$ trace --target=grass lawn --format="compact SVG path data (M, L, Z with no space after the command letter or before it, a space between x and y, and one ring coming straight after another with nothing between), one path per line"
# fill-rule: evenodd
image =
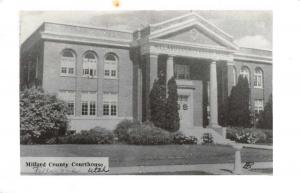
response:
M21 156L44 157L109 157L110 167L127 166L139 166L162 165L167 165L176 164L176 165L215 163L234 163L234 150L231 146L208 145L159 145L161 146L123 145L116 144L114 145L21 145ZM268 162L273 160L273 151L271 150L244 148L241 153L242 157L242 161Z

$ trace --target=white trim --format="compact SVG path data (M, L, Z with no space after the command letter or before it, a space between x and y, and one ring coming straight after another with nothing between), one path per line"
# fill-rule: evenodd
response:
M150 33L149 39L155 39L165 35L179 31L186 28L194 26L200 28L199 30L201 31L202 30L206 32L208 36L212 38L222 44L224 44L224 45L234 49L234 50L238 50L240 48L234 42L230 42L230 41L222 37L218 34L205 26L198 21L196 21L193 19L191 20L185 21L185 22L173 25L156 31L151 34Z
M116 46L120 47L124 47L129 48L132 41L130 40L131 41L120 39L116 39L100 37L92 37L75 35L65 34L60 34L45 32L41 32L41 39L51 40L62 41L67 41L83 43L89 44L104 45Z
M113 31L127 33L133 33L133 31L122 29L114 29L101 26L102 27L97 27L88 25L84 25L80 24L81 25L76 24L72 24L60 23L50 22L46 21L48 22L44 22L44 24L49 24L62 25L76 27L88 28L93 29L105 30L109 31Z
M157 26L172 22L183 18L191 16L196 16L199 20L204 22L211 27L215 28L216 30L226 36L231 39L234 37L230 35L212 23L208 21L208 20L201 16L193 12L191 13L189 13L184 15L169 19L170 20L165 20L165 21L154 24L151 24L148 26L153 27L157 27Z

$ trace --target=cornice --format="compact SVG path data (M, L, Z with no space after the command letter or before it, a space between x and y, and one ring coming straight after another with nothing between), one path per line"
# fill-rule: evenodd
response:
M131 41L121 39L109 38L102 37L100 38L85 36L79 36L67 34L61 34L45 32L41 32L41 38L45 40L65 41L86 44L106 45L113 46L124 47L129 48L130 46Z
M265 56L255 55L247 54L239 53L235 53L234 56L234 60L250 61L251 62L267 63L272 64L272 57Z

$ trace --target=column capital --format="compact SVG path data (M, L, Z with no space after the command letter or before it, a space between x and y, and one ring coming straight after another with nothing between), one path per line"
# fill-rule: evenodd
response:
M156 53L149 53L149 57L154 58L158 58L158 54Z
M227 66L233 66L234 65L234 61L232 60L233 61L229 60L225 63L227 63Z
M210 64L215 63L217 63L218 60L214 59L210 59L209 62Z

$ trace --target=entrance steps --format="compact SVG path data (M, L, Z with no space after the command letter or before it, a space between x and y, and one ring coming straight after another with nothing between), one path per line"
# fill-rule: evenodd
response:
M226 139L226 128L215 129L211 128L193 127L192 128L188 128L184 130L181 130L181 132L188 136L193 136L197 138L198 140L198 144L201 144L203 141L203 135L207 133L211 134L213 139L213 143L218 144L224 144L228 145L234 143L234 142L228 139Z

